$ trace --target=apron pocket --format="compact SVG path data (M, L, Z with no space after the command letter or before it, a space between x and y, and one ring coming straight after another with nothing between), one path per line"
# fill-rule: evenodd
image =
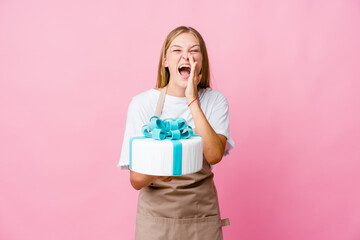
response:
M222 222L219 216L214 216L195 218L185 218L179 219L158 217L139 215L137 215L136 226L135 239L138 240L185 240L222 240Z

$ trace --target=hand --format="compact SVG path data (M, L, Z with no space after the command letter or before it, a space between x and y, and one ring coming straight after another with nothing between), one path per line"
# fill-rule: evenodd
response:
M158 179L161 181L165 182L169 182L174 178L171 176L157 176L157 180Z
M189 52L189 57L191 68L190 76L189 76L187 84L187 87L185 91L185 95L187 99L188 103L189 103L194 99L197 97L197 86L200 82L201 78L201 74L199 74L199 72L196 66L197 66L197 62L196 62L193 57Z

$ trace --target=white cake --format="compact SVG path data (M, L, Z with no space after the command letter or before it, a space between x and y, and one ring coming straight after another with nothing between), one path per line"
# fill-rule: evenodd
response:
M166 139L162 140L156 140L152 138L138 137L132 138L130 141L130 169L133 171L144 174L160 176L166 176L183 175L197 172L202 169L203 159L203 146L202 139L198 134L187 139L173 140ZM174 150L175 148L176 156L174 160Z

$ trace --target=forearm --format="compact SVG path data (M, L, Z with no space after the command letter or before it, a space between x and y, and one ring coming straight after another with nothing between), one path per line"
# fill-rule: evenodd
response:
M130 180L131 184L136 190L140 190L141 188L149 186L154 180L155 182L156 176L147 175L135 172L130 170Z
M199 101L195 101L190 105L190 109L193 117L196 131L196 133L202 137L203 143L203 149L204 155L208 163L212 165L216 164L221 161L224 151L225 147L219 136L217 134L213 129L206 118L199 104Z

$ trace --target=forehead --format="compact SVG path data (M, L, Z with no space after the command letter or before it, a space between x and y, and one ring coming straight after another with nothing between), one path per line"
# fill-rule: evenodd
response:
M199 42L198 40L193 34L189 33L183 33L179 35L171 42L170 46L177 45L185 47L193 46L195 44L199 44Z

